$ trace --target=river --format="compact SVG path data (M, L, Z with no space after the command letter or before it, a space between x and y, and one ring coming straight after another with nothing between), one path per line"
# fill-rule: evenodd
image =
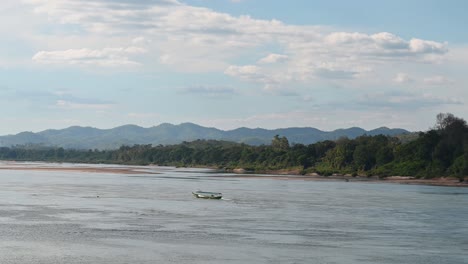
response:
M319 264L346 263L376 263L449 264L468 263L468 188L463 188L354 182L289 180L265 178L238 178L201 169L183 169L164 167L142 167L141 170L159 174L127 174L51 171L0 170L0 263L68 263L120 264L127 263L243 263L315 263ZM191 192L196 190L223 192L223 200L194 199Z

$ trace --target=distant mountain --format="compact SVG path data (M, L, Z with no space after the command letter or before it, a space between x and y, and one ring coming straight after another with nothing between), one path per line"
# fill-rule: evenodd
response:
M335 140L341 137L355 138L364 134L371 135L398 135L410 133L403 129L392 129L383 127L368 131L357 127L336 130L328 132L319 130L315 128L299 128L295 127L270 130L258 128L253 129L244 127L227 131L200 126L192 123L183 123L179 125L165 123L160 125L148 128L145 128L134 125L126 125L110 129L99 129L91 127L85 127L73 126L65 129L57 130L46 130L38 133L24 132L14 135L0 136L0 146L8 146L32 144L40 144L46 146L53 146L66 148L83 149L114 149L124 145L144 144L163 145L180 143L184 141L193 141L199 139L209 139L230 141L254 145L269 144L274 136L278 135L287 137L291 143L296 143L309 144L325 140Z

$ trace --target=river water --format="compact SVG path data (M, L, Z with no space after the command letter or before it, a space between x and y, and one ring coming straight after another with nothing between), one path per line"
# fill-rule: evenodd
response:
M146 166L143 170L161 173L135 175L125 174L47 171L0 170L0 263L68 263L110 263L114 264L127 263L317 263L410 263L415 264L468 263L468 188L441 187L355 182L325 182L260 178L237 178L200 169L182 169ZM190 192L199 190L223 192L223 200L195 199Z

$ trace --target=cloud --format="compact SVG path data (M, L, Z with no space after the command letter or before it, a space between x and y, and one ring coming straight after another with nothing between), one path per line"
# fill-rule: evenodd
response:
M358 72L349 71L343 70L339 70L324 68L319 68L315 70L315 76L322 78L329 79L351 79L355 77L355 76Z
M78 26L85 32L81 37L94 36L106 37L110 40L118 36L127 36L139 42L143 38L151 43L150 51L162 58L161 63L172 65L177 69L199 71L201 67L196 62L203 61L208 72L219 67L225 68L229 60L259 48L266 50L268 46L276 45L288 53L288 58L298 64L303 64L305 60L314 60L316 65L323 63L340 63L345 60L343 71L355 71L356 64L366 62L371 63L370 58L375 59L406 57L400 60L420 60L429 55L444 55L447 51L447 44L427 40L415 39L405 40L398 36L387 32L373 34L340 32L328 32L329 28L306 25L289 25L277 20L269 20L255 19L249 16L234 16L224 13L217 12L207 8L190 6L174 0L158 1L100 0L31 0L26 1L33 6L37 15L45 15L53 23ZM274 63L285 59L284 55L272 53L265 58L259 60L260 63ZM307 63L305 66L313 68L314 64Z
M405 73L398 73L393 79L394 83L405 84L414 82L414 79L412 77Z
M362 107L382 108L387 109L418 109L434 107L444 105L460 105L465 104L460 99L453 97L442 97L436 96L430 93L420 94L405 92L394 91L392 92L385 92L364 94L358 102L358 104Z
M428 85L438 86L449 85L454 83L454 82L446 77L438 75L436 76L434 76L428 77L424 79L424 83Z
M121 48L106 48L98 50L82 49L74 49L55 51L41 51L35 54L32 59L37 63L50 64L86 65L93 65L110 67L121 66L136 66L140 63L131 60L128 56L142 54L147 51L143 48L131 46L133 47Z
M444 54L448 52L447 45L447 43L439 43L434 41L430 41L418 39L411 39L410 43L409 41L409 46L410 50L414 53L425 54Z
M287 61L288 57L287 55L277 54L272 53L267 56L263 58L258 61L259 64L266 64L282 62Z
M224 73L231 76L236 77L238 77L242 79L251 81L256 80L261 80L265 77L264 76L261 72L261 68L257 66L253 65L248 65L244 66L230 66L226 69Z
M185 87L182 91L182 92L190 94L203 95L203 96L214 97L227 96L231 95L236 94L236 90L230 87L226 87L218 86L220 87L200 86L191 86L186 88Z
M39 106L47 106L51 109L91 109L100 110L109 109L113 107L115 103L111 101L93 98L78 97L67 91L62 90L50 92L51 91L46 91L36 90L32 91L28 90L14 90L13 93L6 94L2 97L7 98L9 101L16 100L20 100L32 103L39 104Z
M236 114L254 115L260 111L268 111L280 105L282 109L302 108L306 111L316 105L325 105L327 100L342 101L341 109L362 106L349 120L357 120L363 113L401 109L424 109L426 116L430 105L440 111L458 111L462 102L449 96L456 94L458 98L465 98L467 94L461 85L465 83L462 69L467 65L466 47L459 46L459 51L454 52L459 44L449 44L440 39L421 39L414 35L399 35L394 32L370 31L369 27L357 32L335 26L297 25L273 19L259 19L249 16L232 15L207 8L191 6L194 1L158 0L8 0L7 4L2 2L0 12L5 21L0 27L3 38L0 65L12 65L10 58L19 57L18 64L36 64L32 69L41 71L50 67L54 69L79 67L77 74L84 69L93 69L86 72L90 82L97 79L88 74L98 67L111 67L111 75L119 74L116 67L142 72L128 75L132 83L145 85L152 78L169 83L168 89L175 86L174 80L178 78L199 82L199 78L214 78L220 81L218 86L197 85L185 88L178 87L178 92L200 97L223 96L238 100L231 94L239 90L228 88L235 82L235 88L244 86L250 89L241 89L256 97L262 106L252 111L245 109ZM53 106L65 109L83 109L116 108L112 102L82 101L63 95L12 96L8 92L8 96L25 106ZM387 91L414 80L414 84L403 87L409 94L395 94ZM291 125L302 122L300 115L291 114L283 117L295 117ZM328 107L329 112L314 113L329 117L336 114ZM101 94L112 92L112 88L103 84ZM452 84L446 92L439 89L443 84ZM132 97L122 105L132 107ZM433 73L448 75L434 79ZM278 121L272 118L270 124L277 127ZM313 95L314 103L305 103L312 98L304 95ZM122 119L131 110L117 115ZM72 77L63 75L64 83ZM28 88L36 90L44 85ZM224 107L231 106L226 99ZM379 95L372 91L385 91ZM358 102L352 102L354 97L359 98ZM166 92L163 97L171 99ZM204 1L195 1L201 6ZM9 97L2 96L6 102ZM118 98L120 93L111 97ZM89 93L91 89L82 89Z
M409 48L409 46L407 42L401 38L393 34L386 32L382 32L380 33L379 33L368 36L372 41L370 42L377 44L377 47L384 48L390 50L404 50L408 48Z
M418 58L416 57L432 54L444 54L448 52L447 43L442 43L414 38L408 41L396 35L386 32L382 32L370 35L362 33L334 32L325 37L326 43L336 47L343 46L357 54L378 57L409 57Z
M219 74L223 74L259 87L265 92L281 95L298 94L294 87L317 87L327 83L355 83L357 88L360 83L374 81L381 85L386 78L378 78L388 73L388 69L398 66L430 65L443 60L448 52L448 43L409 37L404 37L388 32L347 32L336 28L310 25L295 25L276 20L257 19L249 16L234 16L207 8L191 6L176 0L28 0L28 6L33 7L37 17L47 18L47 25L60 25L77 28L79 33L42 36L43 48L39 49L32 59L35 63L59 65L73 65L83 67L134 67L138 70ZM398 74L393 81L400 84L411 80ZM200 90L199 94L214 94L216 91Z
M61 109L74 110L106 110L111 108L112 106L111 104L95 103L87 103L75 102L63 100L57 100L54 107L57 108Z
M3 91L2 98L10 102L18 103L18 101L24 101L31 105L35 104L40 108L44 107L51 109L59 108L64 109L108 109L115 105L115 102L95 98L83 97L77 97L70 92L65 90L52 91L36 90L31 90L13 89L9 90Z
M132 43L135 45L145 44L149 44L150 40L149 42L145 37L140 36L138 37L137 37L133 39L132 38Z
M224 72L225 74L245 81L259 84L263 86L263 91L273 94L286 96L297 95L297 93L288 89L284 89L281 84L285 78L288 78L286 74L280 75L271 74L268 70L255 65L235 66L231 64Z

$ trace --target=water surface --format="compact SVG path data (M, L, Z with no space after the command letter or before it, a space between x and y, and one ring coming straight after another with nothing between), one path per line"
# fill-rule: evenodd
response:
M206 170L144 167L144 171L155 171L161 173L132 175L104 173L0 170L0 263L116 263L325 263L414 263L447 263L454 264L468 263L468 188L461 188L352 182L333 182L226 177ZM223 192L224 200L206 200L193 198L191 191L199 190Z

